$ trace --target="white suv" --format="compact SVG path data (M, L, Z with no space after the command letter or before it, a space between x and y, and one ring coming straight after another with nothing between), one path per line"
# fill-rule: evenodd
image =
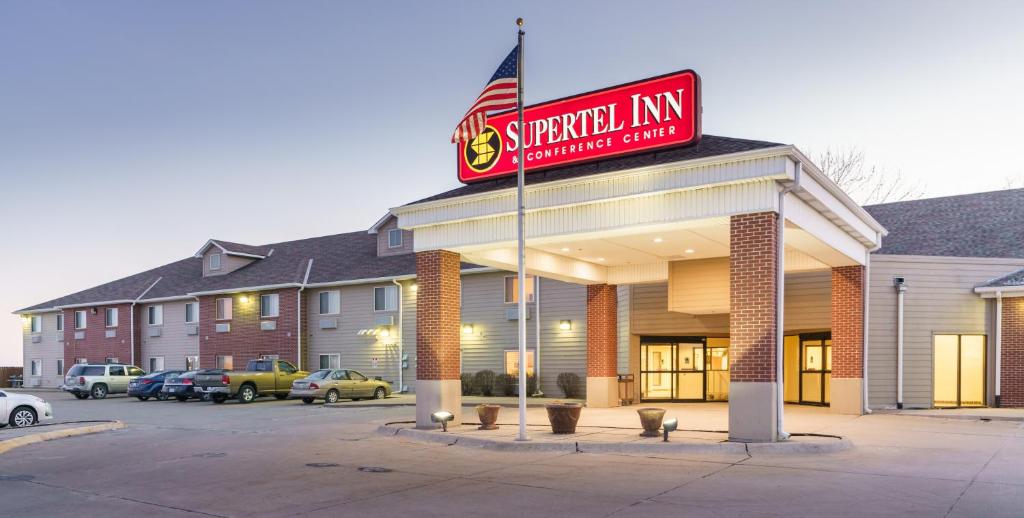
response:
M119 364L91 365L85 364L75 364L68 372L65 377L65 382L60 388L65 391L74 394L77 399L87 399L90 395L95 399L103 399L110 393L127 393L129 381L146 374L142 369L135 366Z

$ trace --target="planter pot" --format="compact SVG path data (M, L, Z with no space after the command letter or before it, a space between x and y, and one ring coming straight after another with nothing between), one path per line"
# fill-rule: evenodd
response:
M568 434L575 433L582 409L582 405L575 403L546 404L547 413L553 434Z
M494 423L496 423L501 406L494 404L479 404L476 408L481 426L477 429L482 430L494 430L500 428Z
M658 408L642 408L637 410L644 430L640 435L644 437L658 437L662 434L659 433L666 410Z

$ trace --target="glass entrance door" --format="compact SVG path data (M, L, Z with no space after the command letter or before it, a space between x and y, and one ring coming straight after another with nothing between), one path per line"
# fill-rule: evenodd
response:
M642 401L687 401L726 400L728 396L728 339L714 339L724 343L709 348L707 339L702 337L650 338L641 339L640 377Z
M985 406L986 395L985 386L985 337L981 335L934 335L933 340L933 404L937 407L976 407Z
M800 403L825 405L829 404L830 381L831 375L831 337L827 334L809 334L800 336Z

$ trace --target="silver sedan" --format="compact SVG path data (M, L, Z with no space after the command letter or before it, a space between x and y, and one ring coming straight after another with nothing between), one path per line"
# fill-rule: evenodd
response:
M293 382L289 396L299 398L306 404L311 404L316 400L321 399L328 403L334 403L341 399L351 399L355 401L366 398L383 399L389 396L391 392L391 388L388 382L376 379L372 379L354 370L342 369L324 369L313 372L305 378Z

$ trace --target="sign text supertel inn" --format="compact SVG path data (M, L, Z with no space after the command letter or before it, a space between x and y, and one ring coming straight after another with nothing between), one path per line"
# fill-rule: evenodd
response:
M699 141L701 134L700 78L695 72L687 70L526 107L524 113L526 131L520 133L515 110L489 117L484 131L474 139L458 146L458 173L460 181L466 183L515 174L517 169L517 151L520 141L524 143L525 171L530 172L552 167L669 147L693 144Z

